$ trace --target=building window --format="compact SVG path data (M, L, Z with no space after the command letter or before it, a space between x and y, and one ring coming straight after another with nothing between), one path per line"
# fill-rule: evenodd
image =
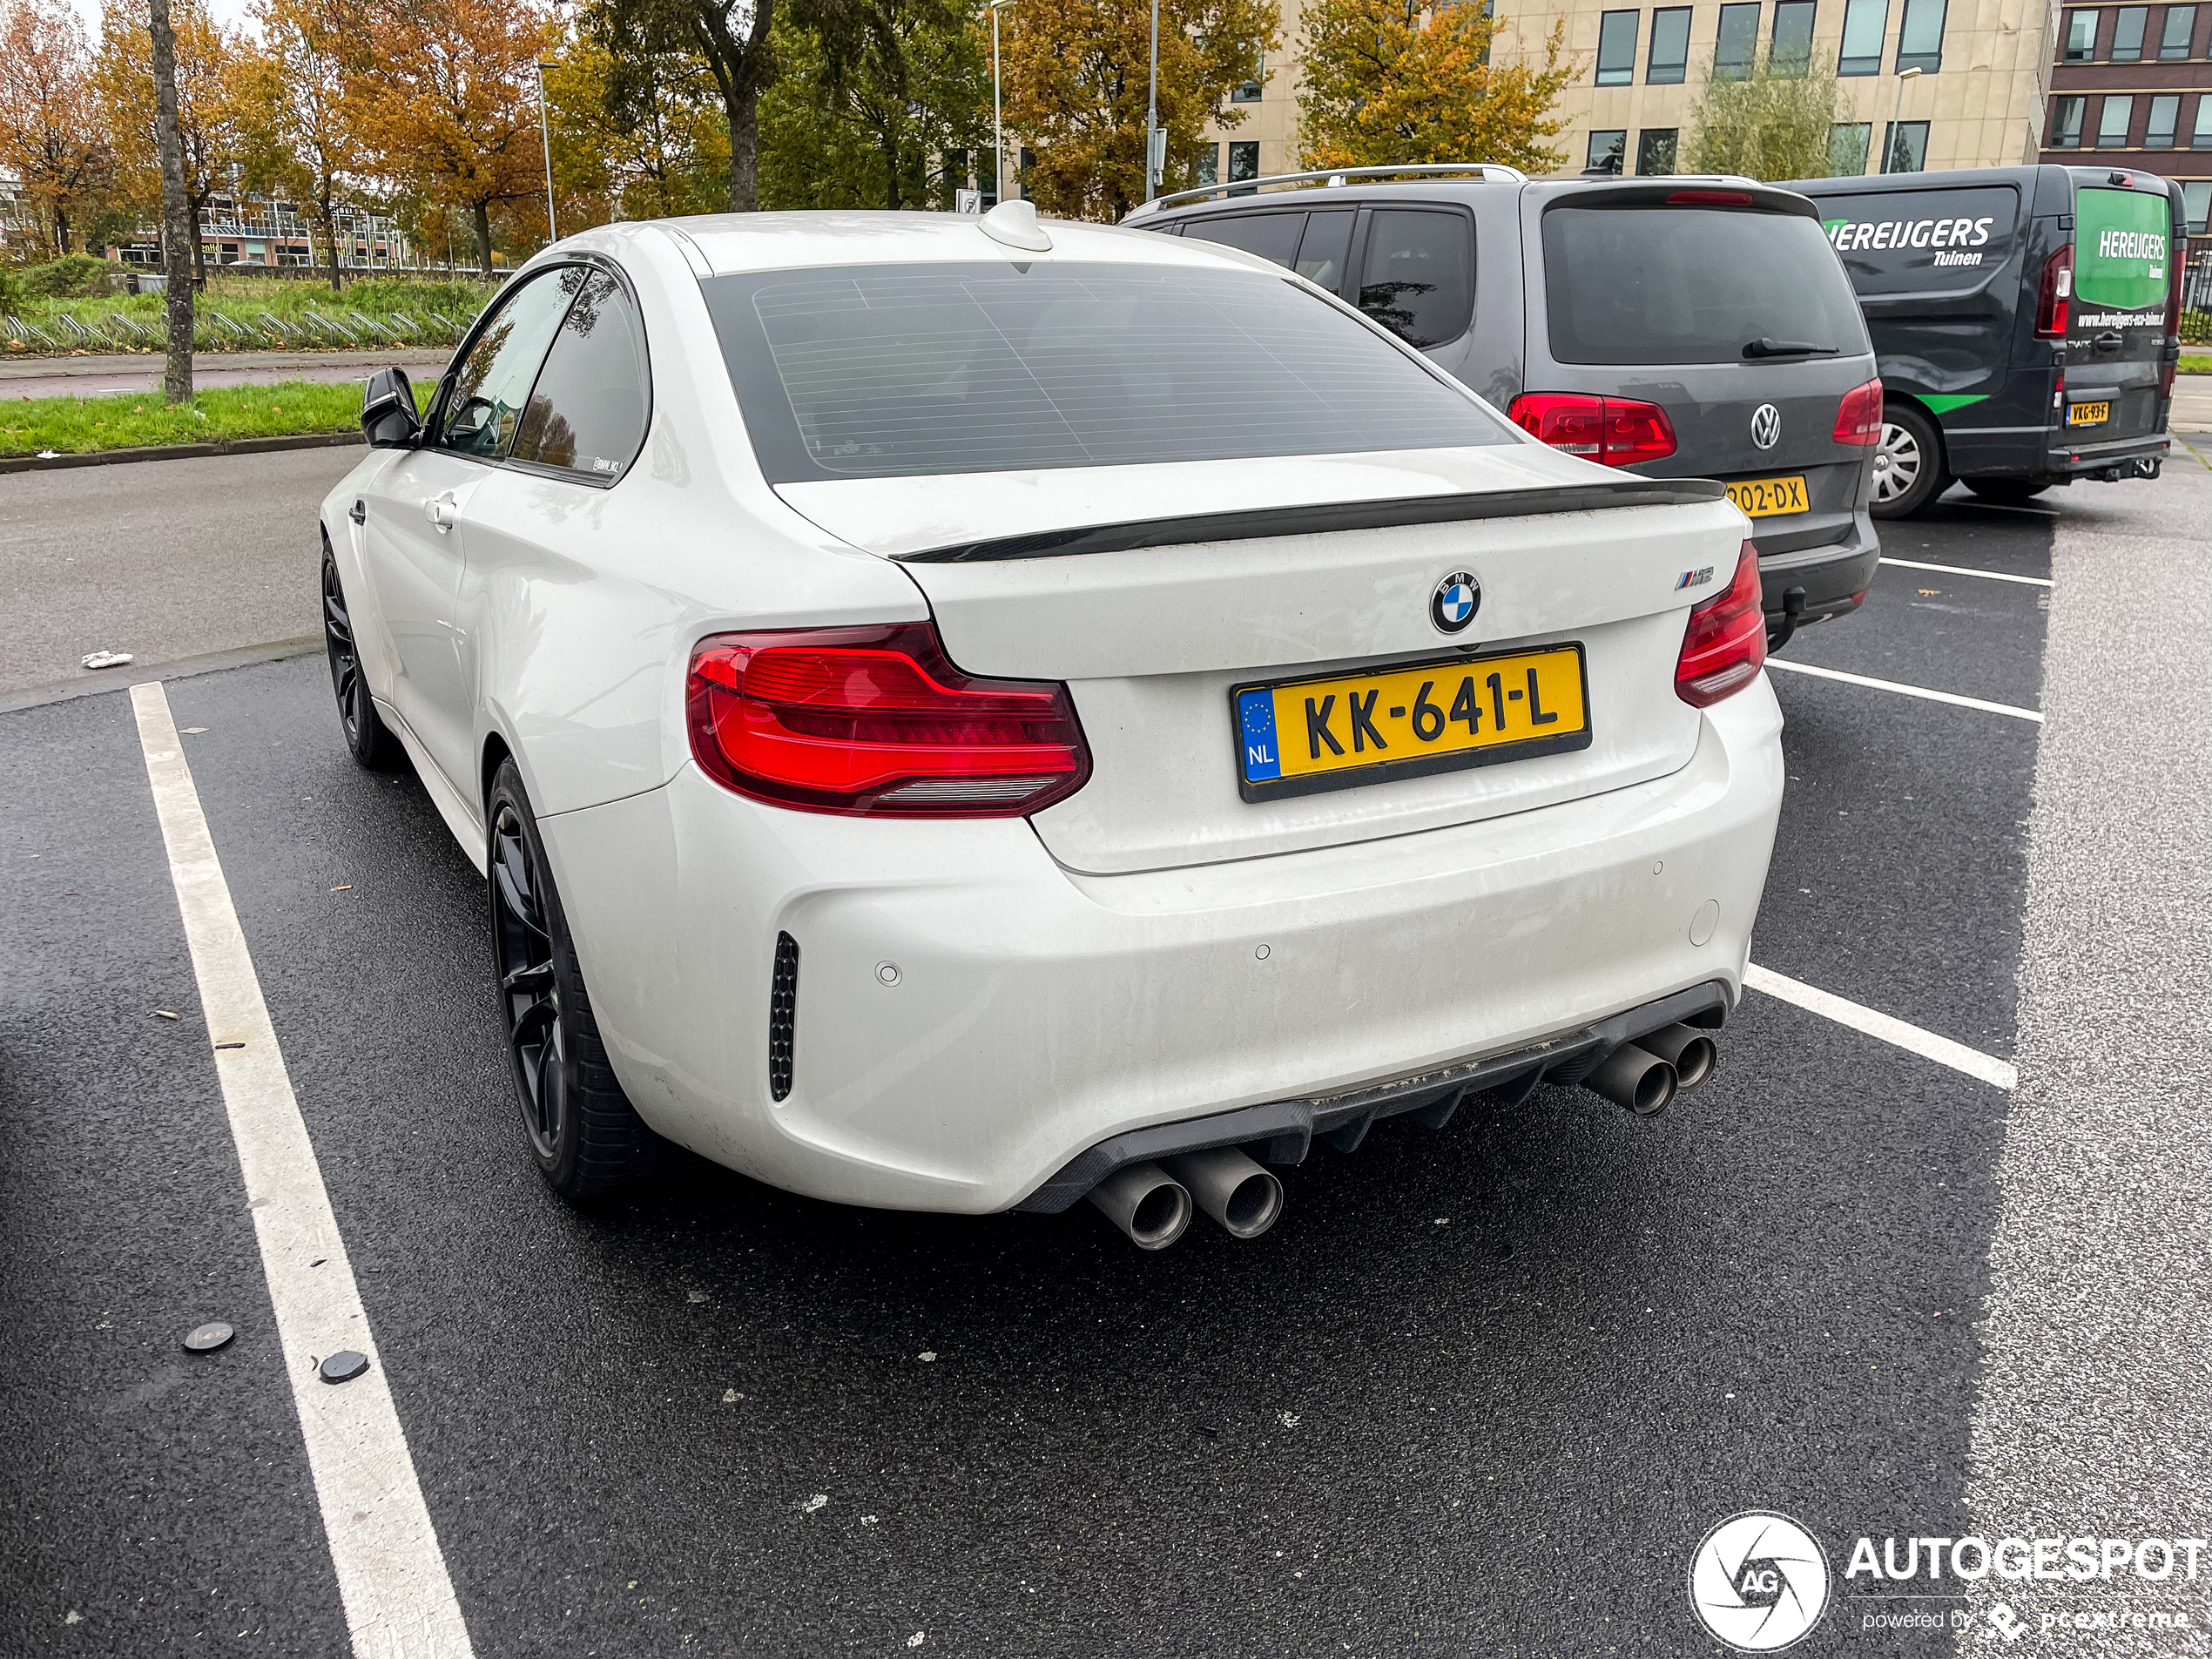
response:
M1947 0L1905 0L1896 62L1898 71L1917 67L1928 73L1939 72Z
M1201 143L1197 149L1192 165L1192 182L1194 186L1211 186L1219 184L1219 165L1220 146L1218 143Z
M2113 62L2136 62L2141 58L2148 12L2147 7L2133 6L2119 9L2109 57Z
M1031 184L1035 161L1035 151L1030 146L1022 146L1018 152L1017 192L1019 199L1031 200Z
M1587 170L1620 174L1622 171L1626 137L1625 130L1597 130L1590 132L1587 154Z
M2157 95L2150 98L2148 118L2144 143L2146 148L2170 149L2175 146L2179 118L2180 95Z
M2087 99L2083 96L2058 97L2053 100L2053 118L2048 147L2065 149L2080 148Z
M2100 13L2094 10L2080 10L2067 12L2067 30L2064 50L2064 61L2070 63L2087 62L2093 60Z
M1919 172L1925 170L1929 123L1924 120L1892 124L1885 135L1884 173Z
M1229 181L1233 185L1242 181L1255 179L1259 176L1259 144L1256 141L1237 141L1229 144ZM1249 185L1244 189L1230 191L1231 195L1250 195L1257 192Z
M1753 65L1761 9L1760 3L1729 3L1721 7L1714 64L1714 78L1737 79L1748 78Z
M1875 76L1880 71L1889 0L1847 0L1837 74L1841 77Z
M1640 176L1668 176L1676 172L1678 150L1678 129L1642 129L1638 137L1635 172Z
M1870 152L1871 126L1870 123L1838 123L1831 130L1830 171L1831 176L1864 176Z
M1646 80L1649 84L1671 84L1683 83L1686 79L1691 10L1689 7L1659 9L1654 12Z
M1640 13L1634 10L1609 10L1602 15L1595 82L1599 86L1630 84L1633 81L1633 68Z
M2168 6L2165 12L2158 54L2160 60L2177 60L2188 58L2194 33L2196 9L2195 5Z
M2126 148L2134 99L2132 95L2107 96L2103 100L2097 132L2097 148Z
M2202 235L2207 232L2208 213L2212 213L2212 179L2183 181L2183 190L2186 233L2190 235Z
M1255 103L1261 100L1265 76L1264 56L1258 56L1258 78L1240 83L1232 89L1231 102L1235 103Z
M2206 94L2199 97L2191 146L2199 149L2212 149L2212 94Z
M1815 6L1813 0L1780 0L1776 6L1769 61L1774 73L1802 76L1809 67L1811 55Z

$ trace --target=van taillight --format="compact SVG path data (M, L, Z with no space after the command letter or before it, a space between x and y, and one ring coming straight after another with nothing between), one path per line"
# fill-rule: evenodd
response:
M1659 460L1673 455L1677 448L1675 432L1663 408L1650 402L1580 394L1525 393L1513 401L1508 418L1549 446L1615 467Z
M1882 382L1877 378L1845 394L1840 402L1832 435L1835 442L1840 444L1871 447L1879 443L1884 414L1884 391Z
M1734 577L1727 590L1694 607L1689 615L1676 673L1676 690L1682 701L1703 708L1721 701L1756 678L1766 661L1766 631L1757 550L1749 540L1743 543Z
M1064 685L969 678L948 661L931 623L726 634L703 638L692 650L687 692L691 750L701 770L736 792L778 805L821 813L862 816L1002 817L1030 813L1076 791L1089 775L1089 752Z
M2073 269L2073 249L2070 244L2062 246L2048 257L2044 266L2034 334L2040 338L2062 338L2067 331Z

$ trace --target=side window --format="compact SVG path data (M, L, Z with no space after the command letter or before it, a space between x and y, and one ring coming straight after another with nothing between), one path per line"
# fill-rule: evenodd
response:
M1470 324L1473 305L1472 239L1468 220L1450 212L1389 209L1372 212L1358 292L1360 310L1418 348L1438 345L1459 337Z
M1292 266L1305 216L1302 212L1253 214L1239 214L1192 223L1187 233L1260 256L1285 267Z
M512 459L577 473L593 480L611 482L624 472L643 443L647 418L649 375L642 326L627 290L608 272L594 271L586 278L557 333L529 400L512 448Z
M512 440L530 388L570 300L586 275L581 267L562 266L533 276L505 301L463 359L444 409L442 427L435 440L440 447L489 460L502 459Z
M1294 268L1298 273L1332 293L1340 293L1345 277L1355 213L1351 208L1312 212L1307 219L1305 230L1299 244Z

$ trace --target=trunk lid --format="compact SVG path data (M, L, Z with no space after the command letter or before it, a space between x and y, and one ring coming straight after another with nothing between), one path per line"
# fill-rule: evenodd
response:
M2085 445L2149 436L2161 429L2160 408L2165 341L2165 315L2170 286L2175 279L2170 204L2161 181L2145 176L2156 190L2080 183L2076 190L2073 284L2065 353L2065 413L2060 415L2067 440ZM2103 421L2077 421L2076 413L2101 403L2108 407Z
M1687 607L1725 587L1741 542L1742 519L1707 486L1652 484L1528 443L1496 448L1345 457L1211 462L1008 474L786 483L778 489L799 510L853 544L899 559L927 597L948 656L968 673L1068 682L1092 752L1093 775L1082 791L1032 819L1047 848L1068 868L1097 874L1157 869L1325 846L1520 812L1667 775L1690 759L1701 720L1671 690ZM1241 732L1231 691L1253 684L1434 662L1459 670L1469 656L1571 641L1582 648L1591 741L1580 749L1259 801L1240 792ZM1440 631L1430 604L1444 577L1473 573L1482 589L1475 620L1457 636Z

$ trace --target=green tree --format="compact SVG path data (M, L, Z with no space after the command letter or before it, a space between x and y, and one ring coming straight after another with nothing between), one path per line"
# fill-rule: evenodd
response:
M1776 63L1763 55L1746 75L1728 79L1713 73L1691 112L1683 170L1689 172L1732 174L1768 181L1829 176L1833 172L1831 148L1839 92L1833 74L1824 64L1788 57Z
M1577 71L1562 61L1563 21L1547 39L1543 64L1494 66L1489 62L1497 20L1475 3L1435 5L1426 0L1311 0L1304 14L1303 81L1299 97L1301 162L1305 168L1491 161L1543 172L1564 164L1564 152L1544 143L1567 125L1549 112L1557 96Z
M1118 220L1143 199L1151 20L1149 0L1023 0L1002 14L1001 73L1008 136L1035 146L1029 190L1041 209L1066 217ZM1165 177L1189 176L1206 122L1228 129L1244 121L1251 106L1230 103L1236 86L1264 78L1264 56L1280 48L1279 15L1274 0L1160 0L1158 120L1167 134ZM989 25L979 24L979 38L988 67Z
M554 172L564 228L605 222L610 218L640 219L710 212L727 205L728 138L715 85L701 64L688 56L663 56L631 64L622 64L603 38L587 30L570 42L545 75Z
M585 26L610 51L615 73L610 93L616 110L635 110L657 65L674 57L688 57L703 67L714 84L729 137L728 207L736 212L752 211L758 204L759 102L775 76L775 55L769 38L777 8L773 0L590 0Z

